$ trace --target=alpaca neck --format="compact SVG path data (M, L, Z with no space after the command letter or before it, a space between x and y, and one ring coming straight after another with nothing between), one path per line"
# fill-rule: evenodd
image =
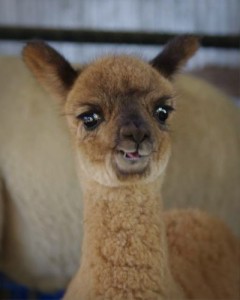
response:
M84 196L84 237L80 272L76 277L73 285L77 285L77 290L83 290L82 299L114 299L118 295L117 299L138 299L138 292L145 299L164 299L169 297L169 286L172 286L172 279L168 263L168 259L166 237L162 214L162 204L159 198L160 193L156 189L154 184L116 188L109 188L93 183L85 189Z

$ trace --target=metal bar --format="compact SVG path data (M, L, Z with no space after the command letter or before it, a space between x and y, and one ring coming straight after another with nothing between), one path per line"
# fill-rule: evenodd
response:
M12 27L0 26L0 40L7 40L24 41L32 39L40 39L57 42L91 43L114 44L125 44L148 45L161 45L166 43L171 38L178 34L161 33L153 32L113 31L94 30L86 29L74 29L40 28ZM238 49L240 46L240 35L234 35L230 36L226 35L209 35L195 34L201 38L201 43L203 47L229 48Z

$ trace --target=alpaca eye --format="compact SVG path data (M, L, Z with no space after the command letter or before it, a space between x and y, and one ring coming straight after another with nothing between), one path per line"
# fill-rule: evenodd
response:
M100 113L96 112L86 112L76 117L79 119L83 122L85 129L89 130L93 130L101 123L102 119L102 117Z
M171 113L172 110L173 112L173 107L172 107L168 105L159 105L161 106L157 106L154 112L155 119L156 118L160 123L164 123L167 119L168 118L170 113Z

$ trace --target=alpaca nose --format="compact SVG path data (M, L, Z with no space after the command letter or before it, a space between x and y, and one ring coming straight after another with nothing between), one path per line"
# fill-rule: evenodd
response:
M139 144L150 137L150 135L149 131L147 127L143 122L139 121L129 121L129 122L121 127L120 132L120 137L124 139L127 139L132 140L138 144Z

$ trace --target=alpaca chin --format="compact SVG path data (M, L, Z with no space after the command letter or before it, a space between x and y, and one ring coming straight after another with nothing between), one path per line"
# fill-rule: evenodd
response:
M97 166L95 162L92 162L87 159L83 159L82 153L77 152L78 171L78 175L81 181L94 181L104 186L113 187L117 187L131 185L135 183L137 184L142 183L150 183L154 181L158 178L161 179L158 181L162 184L163 179L165 171L170 155L170 151L165 151L158 162L152 161L149 159L150 161L147 166L142 170L137 172L133 169L128 168L125 172L117 168L111 154L106 155L105 162L101 163Z

